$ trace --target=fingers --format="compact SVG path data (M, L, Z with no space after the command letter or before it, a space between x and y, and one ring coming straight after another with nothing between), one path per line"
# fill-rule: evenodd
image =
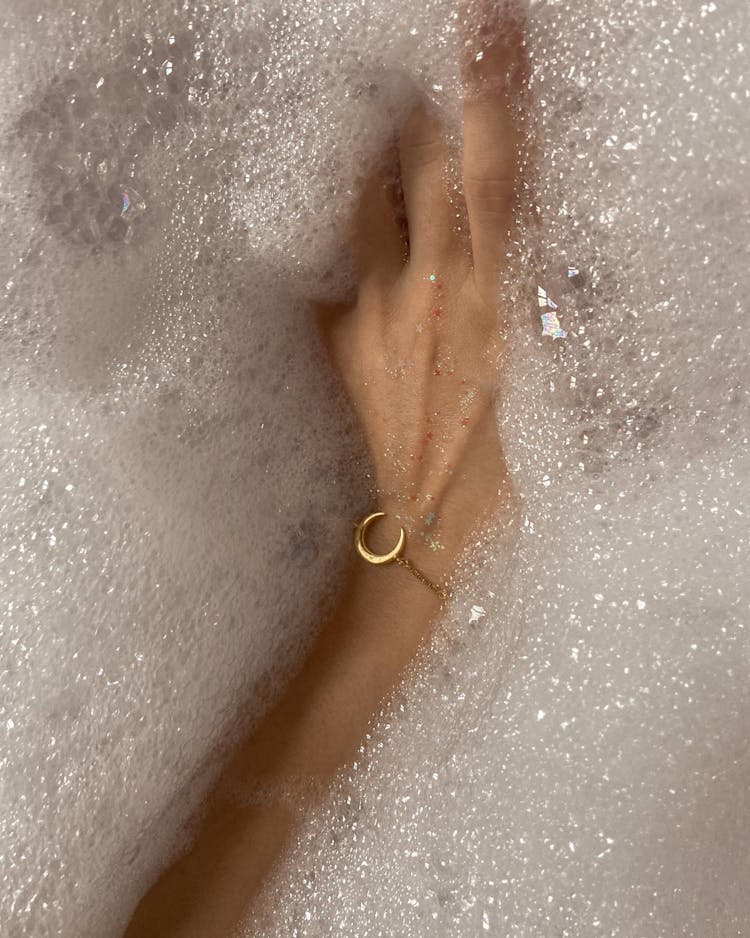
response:
M355 220L351 246L354 256L360 285L374 279L383 282L392 282L402 270L406 259L407 251L404 223L397 209L396 187L397 179L397 162L395 153L390 153L380 163L364 184Z
M519 24L512 25L507 22L494 26L495 37L478 52L472 53L472 59L466 65L467 94L464 105L463 185L471 234L475 284L484 300L493 307L496 302L498 270L503 260L505 244L512 224L512 213L517 181L517 151L519 136L512 110L512 98L523 77L523 35Z
M449 199L449 182L447 176L448 152L442 123L421 104L413 111L402 131L400 142L400 157L402 181L409 234L410 256L415 264L428 266L444 257L454 248L456 241L454 212Z
M456 209L450 199L449 151L442 122L422 103L415 108L401 132L398 152L405 213L399 213L394 195L397 188L398 170L393 159L383 161L363 187L352 243L361 288L368 281L393 284L404 268L407 258L414 267L431 269L447 262L455 265L465 258L465 246L457 225ZM464 64L467 90L464 106L463 186L470 231L473 280L479 295L490 308L497 302L498 272L504 258L517 184L517 152L519 135L512 107L513 97L524 77L523 28L506 22L482 28L492 38Z

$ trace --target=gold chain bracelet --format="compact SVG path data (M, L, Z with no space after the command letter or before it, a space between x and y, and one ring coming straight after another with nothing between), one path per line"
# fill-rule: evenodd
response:
M432 582L406 558L401 555L405 545L406 537L404 528L400 526L400 533L397 543L391 550L384 554L376 554L367 547L364 540L365 533L370 524L376 519L385 516L385 512L377 511L370 514L354 525L355 529L354 543L357 551L361 557L370 563L378 565L395 562L409 570L418 580L427 586L444 600L451 599L452 593L448 589Z

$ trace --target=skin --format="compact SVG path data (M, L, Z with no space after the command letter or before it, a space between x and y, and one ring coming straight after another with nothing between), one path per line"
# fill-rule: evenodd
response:
M364 187L352 241L358 272L358 292L353 305L315 308L330 363L338 369L368 440L375 475L374 508L387 513L367 531L368 546L377 553L391 549L402 525L407 533L405 556L434 583L447 584L470 534L491 515L501 517L511 511L512 497L493 407L503 315L497 297L517 184L516 137L509 103L522 72L520 35L500 41L485 29L480 35L482 58L466 63L467 98L464 102L461 205L451 193L445 175L450 156L441 122L422 105L416 108L399 136L396 172L385 162ZM311 654L273 708L234 753L206 805L198 833L188 852L169 867L138 905L125 938L226 938L248 913L303 814L339 770L354 759L375 714L392 693L430 632L442 599L398 564L371 566L353 552L346 585L331 617L323 625Z

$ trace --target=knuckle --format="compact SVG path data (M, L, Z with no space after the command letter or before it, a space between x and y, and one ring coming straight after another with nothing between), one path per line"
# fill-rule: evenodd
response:
M412 168L426 168L437 164L442 168L444 161L444 149L442 140L433 136L411 136L404 141L402 153L403 160Z
M515 180L512 174L491 174L482 174L470 175L464 179L464 191L467 202L471 204L472 209L488 215L504 215L508 213L512 204L515 188Z

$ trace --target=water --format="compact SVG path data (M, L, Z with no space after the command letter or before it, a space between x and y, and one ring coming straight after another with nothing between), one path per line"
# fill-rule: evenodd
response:
M327 371L304 298L346 293L353 273L340 243L362 173L421 91L456 117L460 15L454 2L396 2L76 3L74 11L39 0L5 4L2 78L2 485L2 884L3 935L117 936L141 893L183 838L180 825L210 782L216 747L260 710L313 636L321 603L335 591L351 521L367 507L366 457L339 385ZM513 309L498 417L523 507L520 530L492 532L467 561L466 586L440 624L435 648L368 744L368 755L306 826L270 894L271 917L246 926L252 934L347 935L741 936L748 933L747 581L741 562L747 543L748 340L743 315L747 290L747 8L740 3L596 3L534 3L529 11L533 106L525 121L540 150L504 289ZM543 334L539 286L553 299L563 339Z

